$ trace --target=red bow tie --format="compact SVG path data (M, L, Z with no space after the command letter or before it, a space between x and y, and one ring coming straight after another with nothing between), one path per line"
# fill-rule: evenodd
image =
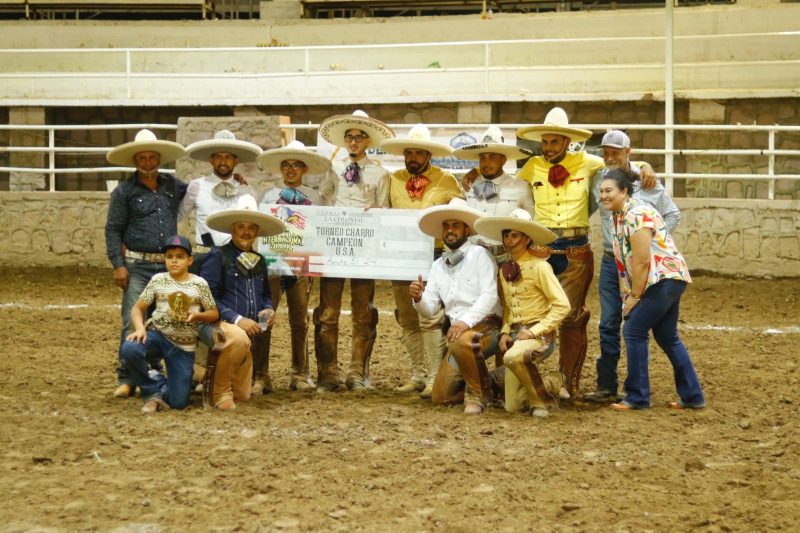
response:
M407 180L406 185L406 189L410 199L417 198L421 199L423 196L425 187L432 181L424 175L418 175Z
M563 185L566 180L570 174L564 166L560 165L554 165L549 169L548 176L548 181L552 186L557 188Z

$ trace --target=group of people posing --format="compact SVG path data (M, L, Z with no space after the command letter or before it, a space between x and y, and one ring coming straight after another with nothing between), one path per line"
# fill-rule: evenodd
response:
M418 229L435 238L434 261L427 278L392 282L396 317L410 368L408 378L393 390L417 394L441 405L463 403L466 414L480 414L492 405L545 417L562 403L578 400L606 403L619 412L651 407L648 373L650 331L673 365L678 400L666 404L675 409L702 409L706 404L693 364L677 332L680 298L690 280L687 264L669 235L681 218L678 209L648 164L630 162L630 140L623 131L607 131L602 140L603 158L570 149L571 144L588 140L593 132L571 126L563 109L553 108L541 124L517 130L518 137L541 143L541 156L505 142L499 127L489 127L477 143L455 149L433 141L426 126L416 125L405 138L397 138L390 127L360 111L331 117L320 124L320 136L347 152L347 158L330 161L297 142L266 151L223 130L210 139L184 147L142 130L135 139L108 152L109 162L137 169L112 192L106 228L107 252L123 295L117 397L129 397L140 388L144 413L188 406L193 382L201 380L204 369L194 364L198 340L217 352L210 402L219 410L230 410L253 395L272 392L269 367L272 327L281 298L286 297L291 339L291 390L325 392L372 389L369 366L376 339L375 280L350 279L353 329L350 360L341 381L338 357L338 328L345 278L319 277L319 305L312 313L317 374L311 376L308 353L309 299L314 277L287 274L269 265L256 247L257 238L284 232L284 222L268 213L278 204L419 210ZM589 240L589 216L599 208L604 243L599 282L601 310L596 390L581 395L579 385L587 348L588 309L585 302L595 267ZM213 172L186 184L158 167L185 155L209 163ZM282 180L258 194L235 167L251 161ZM431 163L433 158L450 156L478 162L461 180ZM406 167L391 173L367 156L368 148L402 156ZM628 369L623 398L617 395L622 318ZM195 214L195 246L177 232L177 220ZM326 176L316 190L302 183L306 173ZM504 172L507 161L527 160L515 177Z

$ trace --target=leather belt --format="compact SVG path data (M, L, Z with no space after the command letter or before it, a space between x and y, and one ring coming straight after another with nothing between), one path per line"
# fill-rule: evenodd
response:
M165 259L165 253L138 252L126 249L125 252L125 259L141 260L149 262L158 263L163 263Z
M589 228L581 227L576 227L572 228L548 228L560 238L571 238L584 236L589 234Z
M615 256L613 252L605 251L604 249L603 253L603 257L613 259L615 259Z

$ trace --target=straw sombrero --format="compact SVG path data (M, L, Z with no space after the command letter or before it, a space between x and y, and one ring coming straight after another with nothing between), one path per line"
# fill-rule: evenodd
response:
M418 219L418 225L421 231L426 234L435 238L441 238L442 234L442 223L446 220L456 219L463 222L473 230L474 226L476 220L484 215L481 211L469 207L466 201L460 198L453 198L448 204L438 205L430 207L422 211Z
M231 153L239 158L240 163L250 163L255 161L262 152L261 148L257 145L246 141L237 140L234 134L227 129L216 132L213 139L200 141L190 144L186 149L188 156L195 160L206 162L216 153Z
M395 138L384 141L380 146L381 150L390 154L397 155L403 155L404 149L419 149L427 151L431 153L433 157L447 157L452 155L452 150L449 146L431 141L431 134L429 129L422 124L418 124L409 131L408 137L401 139Z
M525 234L532 240L533 244L544 245L552 242L557 239L557 235L547 228L533 221L529 212L523 209L516 209L507 216L500 217L496 216L485 216L476 221L475 226L475 231L482 236L497 242L502 242L502 232L505 230L515 230Z
M371 146L376 147L380 146L382 142L395 138L395 133L391 128L379 120L369 117L363 110L355 110L352 115L335 115L323 121L319 128L319 133L327 142L340 147L347 148L347 144L344 139L346 132L351 129L357 129L366 133L369 137L371 141Z
M112 149L107 154L107 160L113 164L123 166L130 166L134 165L133 158L136 153L151 151L159 153L161 157L161 164L166 164L186 155L186 149L181 145L174 142L163 140L158 140L153 132L147 129L142 129L136 135L134 141L123 144Z
M273 216L258 211L257 205L254 197L248 194L238 197L236 206L232 209L217 212L208 216L206 223L209 228L222 233L230 233L232 224L240 222L252 223L258 225L259 229L258 236L268 236L280 234L286 229L285 224L279 219Z
M326 172L331 169L331 164L328 159L306 149L304 144L301 141L293 140L285 147L268 150L263 152L257 159L259 167L265 171L278 174L280 170L281 163L286 160L299 160L306 164L309 174L321 174Z
M490 126L483 134L481 142L464 146L455 150L453 154L457 159L466 160L479 160L481 153L497 153L503 155L509 160L516 160L528 158L532 155L532 151L513 145L505 144L501 130L496 126Z
M544 134L551 134L560 135L568 137L573 141L579 142L588 140L592 135L593 131L570 127L568 118L566 113L561 107L554 107L546 116L543 124L521 128L517 130L517 136L524 139L542 142L541 136Z

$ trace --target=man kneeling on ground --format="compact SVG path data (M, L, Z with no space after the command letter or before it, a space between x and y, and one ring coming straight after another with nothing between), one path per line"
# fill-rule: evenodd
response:
M475 222L483 214L471 208L461 199L454 199L448 204L431 207L421 213L419 227L423 233L443 240L446 250L432 265L428 278L427 286L423 286L422 275L408 288L415 308L422 317L431 317L443 306L450 325L446 332L448 351L437 370L432 389L432 400L435 404L448 405L465 402L464 414L480 414L494 399L492 380L484 357L497 353L499 330L501 324L496 280L497 266L491 254L482 247L469 243L467 239Z
M258 237L278 234L285 230L284 224L276 218L258 211L255 200L252 196L247 195L239 198L235 209L216 212L207 218L207 225L212 230L231 234L230 242L222 246L213 248L206 257L200 273L207 280L219 308L221 320L219 325L225 338L215 370L212 394L212 402L217 409L225 411L234 409L237 402L247 401L251 395L252 385L253 360L251 352L251 339L273 325L274 317L265 258L256 251L255 244ZM213 345L206 337L210 332L206 329L202 334L204 342Z
M484 237L502 242L508 254L508 261L502 265L500 279L502 304L504 309L502 332L499 343L504 365L509 370L505 374L505 406L508 413L530 408L532 416L549 416L548 406L557 404L564 379L559 369L558 358L549 358L555 348L556 330L570 311L569 301L546 259L535 256L529 248L533 245L543 245L556 240L556 234L532 220L529 212L518 208L507 217L483 217L476 222L476 231Z

